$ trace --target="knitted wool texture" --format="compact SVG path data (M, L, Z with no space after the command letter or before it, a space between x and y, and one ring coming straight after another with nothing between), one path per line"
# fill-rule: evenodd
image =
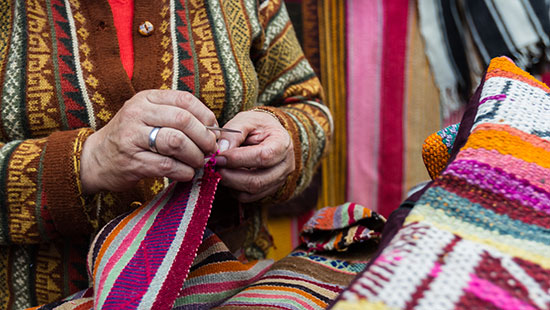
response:
M495 58L488 68L475 121L465 146L420 199L405 221L405 225L368 270L361 274L343 294L333 309L550 309L550 188L548 178L550 171L550 88L517 67L507 58Z
M307 186L327 147L331 130L330 114L322 102L322 88L301 49L282 0L205 1L162 0L156 1L136 0L134 4L134 24L148 19L155 27L155 33L145 38L136 31L132 32L135 57L133 76L130 80L120 60L118 40L108 1L82 0L39 0L35 1L0 1L0 309L21 309L58 300L88 287L85 259L91 237L112 219L150 201L165 187L162 178L145 180L130 190L122 192L105 191L91 197L82 195L80 184L80 151L87 138L110 121L127 100L140 91L151 89L174 89L190 92L214 112L221 126L240 112L266 105L280 119L294 141L296 169L272 200L283 200L297 194ZM255 228L247 238L258 257L265 254L266 237L251 234L263 230ZM235 199L219 200L219 210L228 210L238 204ZM260 216L252 220L259 227L263 226Z
M460 124L453 124L429 136L424 142L422 149L422 157L426 168L431 178L434 179L441 173L446 166L449 159L450 159L451 149L455 140L458 130Z
M347 250L350 245L362 243L368 240L372 241L374 246L379 241L381 232L384 226L385 218L365 207L354 203L349 202L335 207L326 207L317 211L308 221L304 226L300 238L310 251L330 251L334 250L341 251Z

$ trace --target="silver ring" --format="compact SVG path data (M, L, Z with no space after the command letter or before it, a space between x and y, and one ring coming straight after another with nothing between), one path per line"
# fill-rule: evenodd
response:
M149 148L152 152L157 153L158 153L158 151L156 147L156 140L159 130L160 132L161 127L154 127L151 131L149 135Z

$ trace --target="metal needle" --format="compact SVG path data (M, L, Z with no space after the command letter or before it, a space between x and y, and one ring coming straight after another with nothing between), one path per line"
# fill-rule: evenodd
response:
M211 126L204 126L208 129L211 130L215 130L225 132L238 133L242 133L241 131L233 129L219 127Z

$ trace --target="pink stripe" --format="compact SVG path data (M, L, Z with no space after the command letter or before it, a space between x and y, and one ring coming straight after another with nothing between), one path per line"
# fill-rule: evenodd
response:
M157 209L158 205L162 203L173 190L173 189L166 191L164 195L158 200L156 204L147 211L141 218L138 222L126 236L120 245L114 253L109 257L108 261L103 270L100 276L98 291L97 290L96 296L100 296L106 279L114 266L126 252L128 249L129 245L133 243L136 236L142 229L153 212ZM97 274L95 283L97 283ZM106 259L104 256L102 260Z
M433 270L431 270L429 275L434 278L436 278L441 271L441 265L439 263L435 263L434 267L431 269Z
M348 221L347 226L352 225L354 221L354 217L355 203L350 203L350 204L347 209L348 213Z
M347 99L348 157L348 186L347 201L353 201L376 210L376 197L378 182L378 174L377 167L379 146L378 145L380 97L380 73L382 44L381 40L382 26L382 19L379 13L382 6L382 0L349 0L347 4L347 22L348 82Z
M542 167L534 163L530 163L510 155L504 155L495 150L475 149L470 148L461 151L457 156L457 160L474 160L479 162L488 164L492 166L497 167L508 173L527 180L532 184L550 193L550 170Z
M267 294L251 293L243 292L236 295L236 297L253 298L263 299L264 298L279 298L283 300L291 300L296 302L306 309L312 309L310 310L316 309L302 300L293 296L288 295L284 294L288 292L284 292L277 292L277 296Z
M481 299L491 303L496 306L500 309L505 310L534 310L535 308L521 300L516 299L507 292L500 287L484 279L479 278L473 274L470 281L469 285L466 289L466 291L471 293Z
M404 116L406 69L406 53L408 30L409 0L384 1L384 29L382 79L382 95L380 117L381 121L380 130L380 153L378 165L381 183L378 189L378 199L379 213L387 217L394 210L398 207L401 202L403 193L403 184Z
M207 222L210 215L212 205L217 186L221 176L211 168L207 166L204 170L204 174L201 180L199 195L194 211L193 216L179 250L165 279L153 305L152 309L171 309L172 306L190 270L191 265L195 257L205 231Z
M212 294L232 290L238 288L242 289L245 286L261 278L264 273L271 267L271 263L259 271L254 277L237 281L233 281L212 283L199 284L190 286L183 291L180 296L185 296L187 291L189 294L208 293ZM231 278L236 272L222 272L228 275L227 278ZM218 273L219 276L223 273ZM253 266L251 269L255 267Z

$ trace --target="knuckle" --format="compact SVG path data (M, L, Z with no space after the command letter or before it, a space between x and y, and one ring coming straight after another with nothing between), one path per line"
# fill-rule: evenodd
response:
M261 167L264 167L269 166L269 165L273 159L275 154L275 151L270 147L266 147L261 150L258 158L259 158L260 163L259 163Z
M249 177L246 184L247 184L248 192L254 194L260 192L263 188L263 181L259 178L254 176L250 176L252 177Z
M186 107L189 106L193 99L193 95L190 92L184 91L178 93L178 102L179 102L184 106Z
M167 132L166 137L166 145L167 147L169 152L173 152L173 150L182 148L183 142L184 144L183 134L177 131L176 131L171 130Z
M174 162L173 159L166 157L165 157L158 163L159 172L164 176L168 174L172 171L174 166Z
M178 112L173 116L175 117L175 121L179 124L186 124L189 122L190 118L190 116L188 112L183 110Z

